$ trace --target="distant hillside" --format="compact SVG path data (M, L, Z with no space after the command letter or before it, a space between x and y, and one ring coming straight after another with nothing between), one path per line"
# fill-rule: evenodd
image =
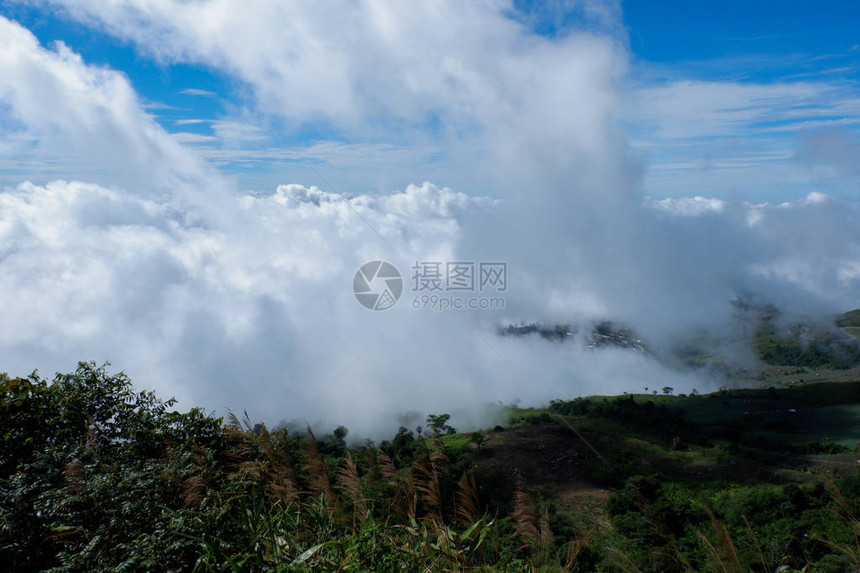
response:
M645 344L630 327L614 321L602 320L583 328L586 333L585 338L588 348L618 347L643 351L647 350ZM536 334L547 340L562 340L572 337L580 331L580 327L576 325L566 324L547 325L539 323L527 323L515 325L508 325L499 329L499 334L503 336L525 336Z
M857 309L850 311L836 317L835 324L840 327L851 327L860 328L860 309Z
M670 365L707 370L715 374L730 377L741 369L734 357L749 350L766 365L802 368L846 370L860 365L860 309L840 314L831 325L826 317L786 322L783 313L772 304L754 303L739 299L732 303L743 326L738 330L750 333L746 335L728 333L718 334L702 331L679 342L670 353L662 353L654 356ZM629 349L654 355L648 345L630 326L617 321L601 320L587 325L526 323L501 327L498 331L500 335L519 337L535 335L549 341L573 340L577 334L590 349L611 347Z
M774 365L817 368L826 367L845 369L860 365L860 343L848 330L805 322L797 322L786 325L778 322L779 314L761 318L755 341L755 348L760 359L769 364ZM839 326L852 323L855 319L860 325L860 311L851 311L840 316L835 323Z

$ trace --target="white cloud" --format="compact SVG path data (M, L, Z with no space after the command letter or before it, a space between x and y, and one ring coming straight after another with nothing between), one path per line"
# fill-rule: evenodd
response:
M810 204L822 203L830 199L828 195L817 191L812 191L807 195L805 199L805 203Z
M633 149L649 166L642 185L653 196L707 194L725 198L742 196L750 199L767 200L786 195L797 197L805 195L810 185L817 185L844 196L851 192L852 186L845 181L821 176L821 170L809 169L809 160L815 155L812 142L822 138L815 133L842 128L846 134L860 122L860 110L853 86L844 82L815 80L803 81L779 80L766 83L747 81L716 81L673 79L635 83L624 101L622 114L634 137Z
M223 0L195 3L162 0L140 4L123 0L104 2L45 2L62 7L76 18L100 25L112 33L135 42L143 51L170 61L187 61L213 65L249 83L267 111L301 120L318 115L353 124L385 113L411 121L437 109L467 118L484 113L496 113L500 100L517 97L523 79L547 83L536 87L551 97L551 83L558 80L547 73L571 68L564 55L581 60L564 40L536 44L520 25L503 15L504 1L463 5L455 2L416 2L400 6L365 1L337 11L324 4L289 4L259 1L252 10L242 3ZM606 18L621 19L616 2L576 2L582 10L595 12L607 5ZM584 37L574 37L582 49L589 49ZM503 49L489 51L489 44Z
M179 93L186 95L206 97L214 97L218 95L214 92L207 90L195 88L188 88L180 91Z
M75 177L111 185L118 185L129 191L155 196L168 194L201 204L209 200L200 198L202 188L214 190L219 180L198 157L188 151L166 132L144 110L140 100L124 75L113 70L89 65L62 43L57 41L52 50L44 49L29 31L9 20L0 17L0 122L9 126L0 138L8 156L21 160L33 169L25 177L41 176L45 180L47 174L35 164L40 161L52 166L50 171L61 172L64 177ZM32 153L38 157L35 161L27 159Z
M807 117L829 112L822 102L830 86L801 82L768 84L681 80L658 86L643 87L635 93L634 109L631 113L640 121L655 131L658 137L669 139L683 139L748 134L751 125L762 122L774 122L797 117Z
M175 139L184 144L210 144L218 140L213 136L209 136L196 133L186 132L176 132L171 134Z
M658 200L651 200L645 204L657 210L680 216L698 216L707 213L719 213L723 211L726 205L725 201L719 199L696 196L689 198L669 198Z
M449 174L448 184L496 191L501 184L513 194L527 184L529 175L540 171L589 121L613 104L613 83L624 70L626 57L617 2L593 0L559 4L558 8L573 9L612 34L574 33L546 40L533 35L528 28L505 14L513 11L509 2L494 1L475 3L421 1L398 5L368 1L334 9L326 3L257 2L251 10L245 3L228 0L189 3L172 0L159 0L142 4L125 0L71 2L46 0L44 4L62 9L71 16L134 43L142 53L165 61L206 65L239 80L239 92L250 97L243 103L279 120L276 127L288 137L301 125L322 126L355 143L409 145L444 144L446 161L460 161L471 166ZM244 126L259 124L237 110L238 123ZM230 131L231 149L240 140ZM433 164L420 166L429 172Z
M217 120L212 122L212 128L216 136L223 146L229 148L233 148L248 143L254 143L268 140L273 136L264 127L245 122L225 120Z
M689 212L682 209L647 235L634 235L646 248L635 250L620 237L610 250L591 242L570 259L561 248L542 255L514 228L516 247L507 246L510 284L505 312L446 312L412 311L410 286L398 306L384 313L364 310L352 297L352 276L359 265L384 253L408 279L414 260L458 260L464 248L464 229L485 219L499 203L424 184L388 195L355 197L352 210L338 194L287 184L269 196L241 195L232 202L233 217L226 223L192 224L176 218L170 209L153 201L91 184L57 181L43 187L25 183L0 195L0 298L17 302L2 308L0 319L7 327L0 336L0 362L12 372L67 370L80 358L110 359L147 387L222 411L224 407L244 408L271 421L305 416L348 425L358 432L373 432L394 421L391 410L461 410L461 421L472 420L483 404L521 399L527 404L562 395L638 389L645 376L669 381L677 388L705 387L708 382L694 376L666 370L651 358L624 351L586 351L582 346L495 337L495 324L532 317L595 318L611 315L630 320L650 336L673 331L686 314L701 320L709 309L718 309L713 320L729 316L728 289L703 290L703 286L729 279L752 286L781 302L811 300L834 304L857 303L860 238L852 225L858 208L814 200L783 206L725 204L696 226L687 224ZM471 329L476 328L539 391L536 396ZM743 212L754 207L765 215L754 231L743 225ZM388 331L351 368L349 363L389 326ZM364 222L375 227L396 250L390 252ZM636 283L617 282L623 276L632 276ZM820 224L832 226L822 237Z

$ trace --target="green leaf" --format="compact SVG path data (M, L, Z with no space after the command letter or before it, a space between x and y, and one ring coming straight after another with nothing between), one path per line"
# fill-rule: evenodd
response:
M297 558L290 564L293 566L297 566L302 564L309 560L315 553L325 546L331 546L333 542L324 542L311 547L305 551Z

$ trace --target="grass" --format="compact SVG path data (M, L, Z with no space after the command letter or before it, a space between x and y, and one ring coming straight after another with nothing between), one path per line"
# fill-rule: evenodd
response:
M466 448L470 441L470 437L469 433L458 433L454 434L442 435L440 438L444 445L450 450L457 452L461 451Z
M694 435L661 435L646 428L636 429L630 420L583 416L560 416L539 408L510 407L505 412L512 424L502 432L488 432L482 455L473 448L463 449L477 465L508 472L514 467L530 476L530 484L553 500L576 495L567 491L571 483L597 497L604 480L616 478L623 482L626 472L635 471L659 475L666 479L692 483L731 482L752 485L776 485L789 480L807 483L807 468L833 467L840 472L853 465L837 454L821 455L829 442L852 450L860 440L860 381L838 383L812 383L787 388L726 390L699 396L681 396L646 393L627 396L639 405L650 403L677 412L692 425ZM572 426L601 453L610 465L606 467L567 426ZM443 437L448 448L466 448L468 434ZM593 404L623 399L617 396L588 396ZM565 454L574 449L578 456L575 463L565 462ZM571 516L579 521L588 516ZM580 499L578 507L588 505Z
M545 410L540 408L525 408L517 406L509 406L504 409L505 419L507 419L509 425L514 426L529 423L532 419L546 412Z
M832 442L853 449L860 441L860 405L853 404L823 407L797 411L786 420L785 431L763 431L758 433L764 437L792 444L800 444L812 442Z

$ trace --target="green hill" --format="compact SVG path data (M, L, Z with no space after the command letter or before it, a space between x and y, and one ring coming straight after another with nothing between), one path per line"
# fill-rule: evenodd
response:
M845 313L838 316L835 320L836 325L842 327L860 327L860 309L856 309Z

